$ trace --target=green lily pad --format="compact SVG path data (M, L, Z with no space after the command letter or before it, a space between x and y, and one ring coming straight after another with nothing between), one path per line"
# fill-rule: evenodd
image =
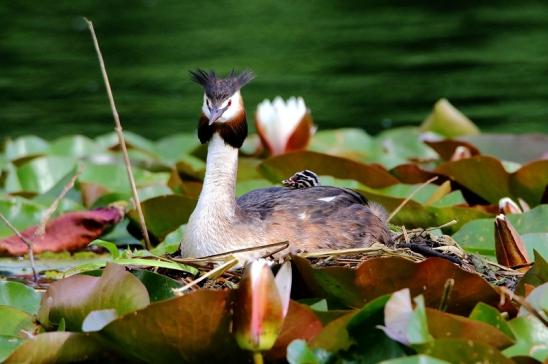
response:
M4 360L10 356L17 348L23 341L23 339L11 336L0 336L0 362L4 363Z
M437 359L433 357L425 355L412 355L414 356L409 356L398 358L388 360L380 362L379 364L449 364L449 362L444 360Z
M513 361L504 356L502 353L491 346L480 342L475 342L470 340L458 339L438 339L416 348L418 352L440 359L448 361L452 363L476 363L480 359L482 363L503 364L512 364Z
M122 164L100 164L86 163L83 171L79 178L80 181L97 184L104 187L112 192L131 192L126 169L126 167ZM153 173L137 168L131 168L138 188L142 188L146 186L161 184L166 184L170 174L164 172L158 173Z
M55 155L73 157L79 158L88 157L101 151L103 149L90 138L80 135L71 135L62 137L52 142L47 150L48 155Z
M483 322L452 314L433 309L427 309L428 327L429 331L435 339L448 339L450 338L468 340L475 343L482 343L499 349L503 349L513 344L513 339L502 332L493 326Z
M33 318L31 314L20 310L14 307L0 305L0 321L2 324L0 327L0 336L10 336L23 338L27 337L23 333L23 331L31 333L34 328Z
M518 285L516 289L516 293L520 295L525 295L525 283L536 287L548 281L548 262L543 256L536 252L534 252L534 264L518 283Z
M38 156L43 154L47 151L48 143L43 139L39 137L35 136L23 136L13 140L7 140L5 147L5 155L8 161L15 161L19 159L24 158L31 156Z
M196 205L196 200L185 196L172 194L153 198L142 202L141 205L149 233L153 235L157 241L163 241L166 236L187 222ZM137 224L139 219L136 211L133 210L128 213L129 218Z
M548 136L541 134L504 134L485 133L478 135L474 135L462 136L457 139L463 140L472 144L481 150L481 154L493 156L502 160L512 161L520 163L524 163L545 157L548 150Z
M504 354L509 357L516 356L530 356L543 363L548 357L548 328L534 316L529 315L524 317L518 317L508 322L508 323L516 338L516 343L512 346L504 350Z
M386 168L390 169L413 160L433 160L437 159L437 155L430 147L423 143L421 131L413 127L402 127L384 131L377 136L375 142L376 146L375 149L367 161L381 164Z
M171 164L179 160L186 155L190 154L199 144L196 135L190 133L186 134L181 133L168 136L161 139L156 142L156 150L158 154L164 162Z
M32 288L17 282L5 281L0 282L0 305L9 306L13 307L30 314L34 314L38 312L41 296Z
M478 219L467 223L457 232L452 236L462 247L470 251L488 255L494 255L495 250L494 235L494 218ZM525 213L508 215L507 217L518 233L522 234L535 233L548 233L548 226L545 221L548 221L548 205L541 205Z
M75 168L75 159L67 157L48 156L46 157L39 157L22 164L16 169L17 178L22 191L26 192L43 193L49 190L65 176ZM8 190L8 192L19 192L12 190Z
M506 321L501 314L497 309L491 306L481 302L479 302L474 308L469 317L472 320L480 321L488 324L496 328L510 338L514 338L513 334L509 326Z
M474 135L480 132L477 126L446 99L442 98L435 103L432 113L425 119L421 126L421 131L432 131L447 137L452 137L464 135Z
M45 207L34 202L20 197L11 197L9 198L0 200L0 211L6 218L13 225L21 232L30 226L38 224L40 221ZM8 228L2 221L0 224L0 237L5 237L14 235L13 231Z
M313 136L307 149L312 151L358 160L364 160L369 157L375 145L374 139L363 130L355 128L342 128L334 130L323 130L318 132Z

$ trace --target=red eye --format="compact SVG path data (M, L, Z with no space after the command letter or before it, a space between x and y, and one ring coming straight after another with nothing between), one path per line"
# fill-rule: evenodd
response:
M231 105L231 100L229 100L227 106L228 107L232 106Z

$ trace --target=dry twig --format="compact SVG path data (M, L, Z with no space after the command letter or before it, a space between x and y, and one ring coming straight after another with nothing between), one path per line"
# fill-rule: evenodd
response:
M16 227L12 225L8 219L0 212L0 218L13 233L28 247L29 251L29 259L33 276L35 283L38 279L35 263L33 248L33 241L26 238L18 231Z
M145 242L145 247L149 251L152 247L146 226L145 218L143 214L133 173L121 124L115 104L106 69L102 55L94 29L92 22L86 18L84 18L89 28L98 58L106 89L113 115L115 124L115 130L117 134L121 148L132 192L136 210L138 214L141 231Z
M406 199L402 201L398 207L390 214L387 220L387 223L390 222L393 217L411 200L414 195L427 185L432 182L438 179L438 177L437 176L432 178L425 182L412 192Z
M41 236L45 234L47 224L49 220L53 214L57 209L60 203L63 199L70 189L72 189L77 179L83 170L83 166L81 164L75 174L64 187L60 194L57 197L48 208L44 214L38 227L35 231L31 240L34 241L34 239Z

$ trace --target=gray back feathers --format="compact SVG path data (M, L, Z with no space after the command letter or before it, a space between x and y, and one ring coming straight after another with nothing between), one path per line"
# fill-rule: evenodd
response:
M190 71L192 81L196 82L202 86L207 96L215 106L221 104L249 82L256 76L250 71L243 71L239 73L234 70L231 71L226 78L218 78L213 70L208 72L201 69L198 69L194 71Z

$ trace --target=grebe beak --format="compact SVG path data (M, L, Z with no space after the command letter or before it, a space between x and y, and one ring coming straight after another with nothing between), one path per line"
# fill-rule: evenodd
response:
M215 107L211 107L213 108L210 108L210 112L209 125L211 125L220 118L226 109L226 106L225 108L221 108L219 109Z

